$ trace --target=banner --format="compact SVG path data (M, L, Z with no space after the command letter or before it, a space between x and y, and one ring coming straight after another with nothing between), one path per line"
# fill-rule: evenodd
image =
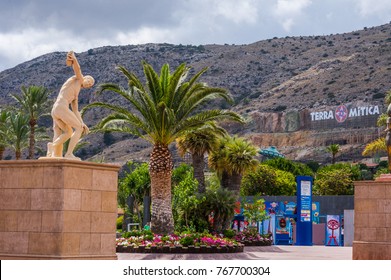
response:
M326 232L325 245L328 246L340 246L341 244L341 231L340 216L338 215L327 215L326 228Z

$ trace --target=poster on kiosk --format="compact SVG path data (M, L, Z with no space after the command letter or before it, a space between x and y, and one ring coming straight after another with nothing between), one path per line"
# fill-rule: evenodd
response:
M326 236L325 245L328 246L341 246L341 225L340 216L338 215L327 215L326 232Z
M312 190L313 178L309 176L296 176L297 190L297 210L296 241L295 245L309 246L313 246L312 239Z

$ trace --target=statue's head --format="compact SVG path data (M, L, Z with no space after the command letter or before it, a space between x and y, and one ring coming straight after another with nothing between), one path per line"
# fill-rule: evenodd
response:
M87 75L83 77L83 81L82 86L84 88L89 88L93 86L95 82L94 78L91 76Z

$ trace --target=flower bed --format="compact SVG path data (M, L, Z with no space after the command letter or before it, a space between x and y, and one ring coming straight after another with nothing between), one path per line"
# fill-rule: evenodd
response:
M128 253L232 253L243 252L244 245L241 243L234 240L208 234L200 234L198 233L177 235L173 234L163 236L146 232L148 233L137 234L125 237L117 238L116 243L117 252Z
M243 252L244 246L272 246L272 240L270 236L261 236L256 229L250 228L238 233L233 233L233 238L225 238L219 235L206 234L200 233L187 233L178 235L174 234L166 235L157 235L148 230L128 232L122 237L116 239L116 251L119 253L232 253Z
M234 239L238 242L242 243L246 246L270 246L272 245L272 241L271 236L261 236L257 231L257 229L249 228L248 228L240 232L239 232L235 235Z

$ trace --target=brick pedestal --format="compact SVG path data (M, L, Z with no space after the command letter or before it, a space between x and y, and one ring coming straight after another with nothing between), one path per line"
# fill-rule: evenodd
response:
M353 253L353 259L358 260L391 260L391 180L387 180L383 177L377 181L361 181L355 182L354 215L354 230Z
M46 160L0 161L0 259L116 259L115 246L115 239L117 208L117 190L118 166L60 159L50 159Z

